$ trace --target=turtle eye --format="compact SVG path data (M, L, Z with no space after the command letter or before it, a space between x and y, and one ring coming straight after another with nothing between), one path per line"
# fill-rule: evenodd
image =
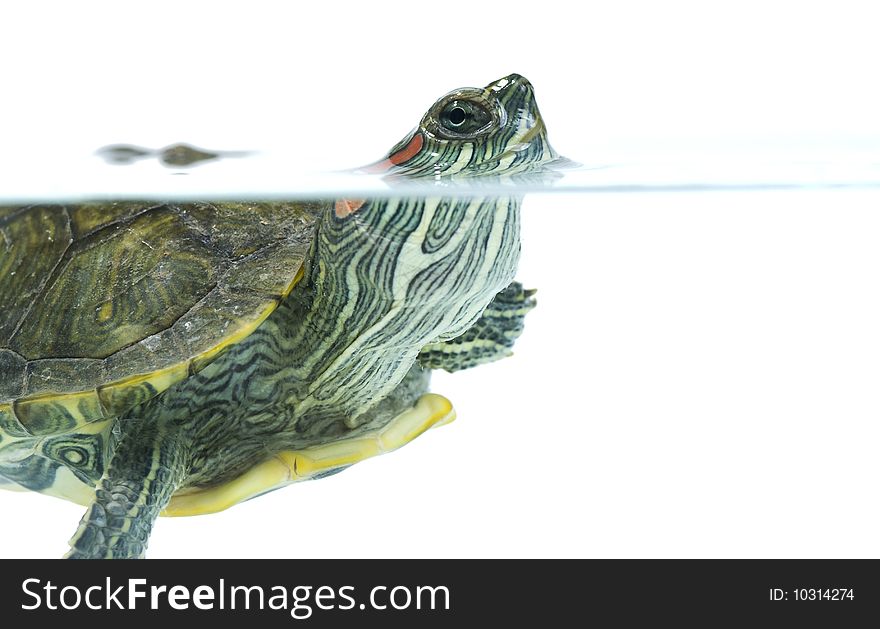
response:
M447 116L448 120L448 124L454 127L459 127L466 121L467 117L467 113L461 107L457 106L449 111Z
M492 122L492 115L486 107L479 103L470 100L456 99L446 104L439 113L439 122L444 131L455 136L469 135L480 131Z

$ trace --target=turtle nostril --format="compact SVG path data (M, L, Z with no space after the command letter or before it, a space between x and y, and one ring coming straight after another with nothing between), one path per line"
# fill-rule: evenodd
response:
M487 86L488 89L492 89L495 91L505 90L513 88L521 88L527 90L533 90L532 84L523 76L516 73L512 73L502 78Z
M525 87L531 87L530 81L523 76L515 73L513 73L505 77L511 84L515 83L521 85Z

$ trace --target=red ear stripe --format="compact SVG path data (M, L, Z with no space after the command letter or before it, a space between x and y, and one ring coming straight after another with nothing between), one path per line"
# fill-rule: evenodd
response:
M416 133L407 145L399 151L391 155L388 159L393 165L399 165L411 159L417 155L423 146L424 142L424 139L421 133Z
M424 144L424 139L421 133L417 132L407 144L401 149L391 155L386 159L366 167L363 170L370 173L384 172L394 166L402 164L416 156L421 150Z
M336 201L335 206L335 213L338 218L343 218L357 211L365 204L365 200L361 199L341 199Z

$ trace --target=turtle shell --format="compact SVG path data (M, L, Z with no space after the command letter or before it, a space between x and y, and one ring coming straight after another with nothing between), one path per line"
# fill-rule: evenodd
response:
M121 202L70 206L46 205L0 208L0 426L0 443L70 433L99 433L111 420L206 366L226 348L249 335L271 313L301 277L320 206L308 203L212 203L172 204Z

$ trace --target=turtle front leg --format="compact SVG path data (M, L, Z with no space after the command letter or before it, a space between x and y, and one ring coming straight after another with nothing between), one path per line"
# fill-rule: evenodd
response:
M512 282L507 288L500 292L486 308L480 318L463 334L449 341L431 343L425 346L419 354L418 361L425 369L441 369L452 372L495 361L512 355L511 348L523 331L525 315L537 305L534 296L536 290L523 288L519 282Z

